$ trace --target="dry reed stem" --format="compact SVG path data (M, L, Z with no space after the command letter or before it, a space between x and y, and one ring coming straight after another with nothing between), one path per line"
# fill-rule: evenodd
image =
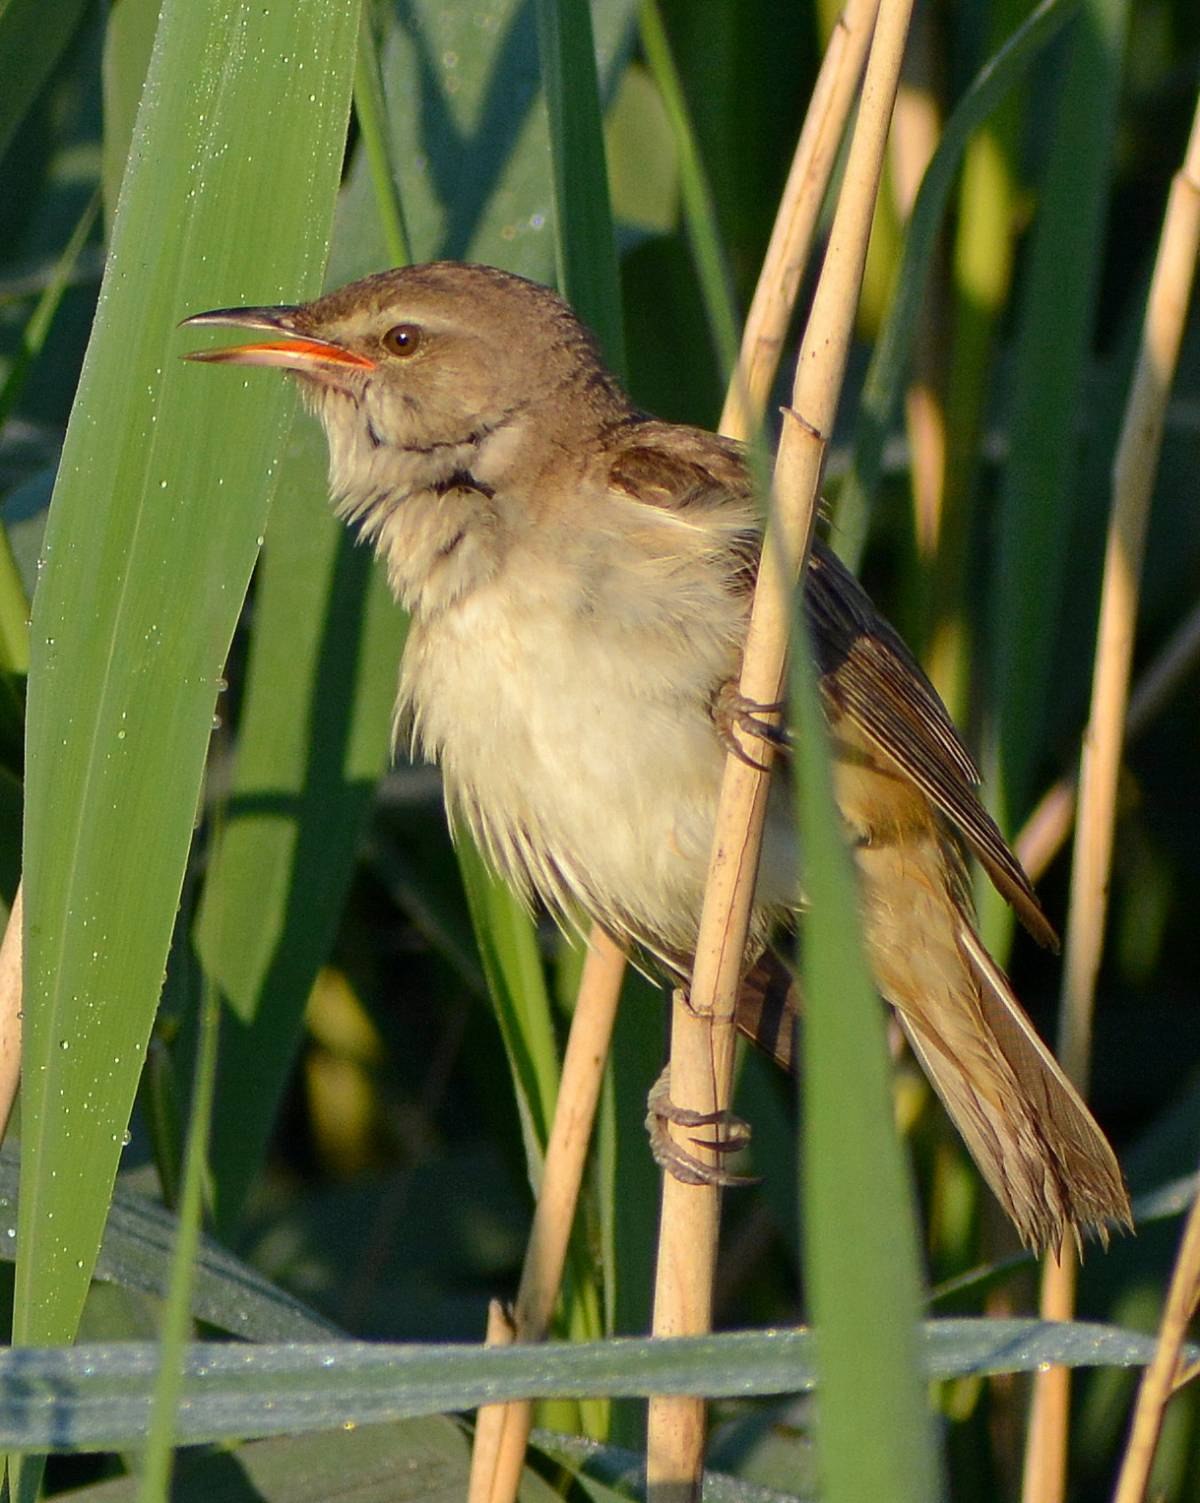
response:
M1184 165L1173 179L1149 293L1142 340L1113 467L1113 504L1108 531L1089 722L1084 737L1065 955L1059 1052L1065 1070L1082 1089L1086 1086L1096 979L1102 951L1117 791L1144 541L1168 398L1176 367L1200 244L1200 107L1198 103ZM1056 1369L1036 1379L1023 1493L1025 1503L1059 1503L1065 1492L1069 1379L1066 1369ZM1041 1311L1046 1318L1070 1319L1076 1267L1065 1259L1045 1265Z
M1067 1443L1070 1411L1069 1369L1055 1367L1035 1375L1023 1470L1022 1503L1061 1503L1065 1492ZM1058 1260L1051 1256L1045 1265L1039 1310L1044 1320L1070 1321L1073 1317L1078 1270L1077 1265L1069 1255Z
M1124 736L1127 745L1138 737L1164 708L1200 662L1200 605L1195 606L1136 683L1130 698ZM1070 775L1060 779L1045 793L1014 842L1014 848L1025 870L1035 882L1042 876L1069 837L1074 822L1078 784L1076 776Z
M481 1407L478 1412L472 1447L467 1503L487 1503L496 1497L501 1453L505 1438L506 1421L510 1408L519 1406L491 1405ZM486 1346L507 1346L513 1344L516 1335L513 1320L501 1301L493 1299L489 1301L485 1338ZM510 1496L515 1498L515 1488Z
M1180 1361L1180 1351L1192 1317L1200 1303L1200 1196L1191 1207L1171 1281L1154 1358L1143 1374L1135 1406L1133 1420L1114 1495L1114 1503L1143 1503L1168 1400L1188 1375Z
M850 344L879 179L911 11L911 0L895 0L880 10L867 63L859 112L822 270L798 361L790 420L784 424L775 470L774 505L762 556L740 680L740 693L759 704L778 701L783 686L793 586L806 558L828 437L832 428ZM672 1095L679 1104L704 1112L728 1108L732 1075L734 1017L765 812L768 777L731 755L726 763L692 981L690 1004L679 998L672 1014ZM718 1196L715 1187L685 1185L668 1174L664 1179L654 1317L656 1335L693 1334L710 1328L715 1265ZM648 1495L652 1503L683 1503L698 1496L703 1457L704 1409L701 1399L652 1398L648 1437Z
M565 1054L538 1199L528 1241L519 1286L507 1332L490 1310L487 1342L496 1328L504 1341L538 1342L546 1335L557 1299L608 1054L625 965L624 951L598 926L590 938ZM531 1401L481 1407L477 1417L468 1496L469 1503L510 1503L517 1495L532 1418Z
M23 886L19 883L11 908L8 923L0 947L0 1143L6 1134L20 1079L23 1006Z
M758 431L781 356L802 276L809 260L813 236L864 65L880 0L849 0L832 31L808 107L745 326L737 373L729 385L718 429L731 437L746 440Z

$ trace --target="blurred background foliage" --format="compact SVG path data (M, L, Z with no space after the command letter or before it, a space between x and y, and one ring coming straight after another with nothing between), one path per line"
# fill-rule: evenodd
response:
M533 947L512 912L495 918L496 954L472 932L506 902L477 873L468 904L431 770L389 761L388 720L403 627L369 561L325 515L321 436L298 421L280 459L262 556L222 673L198 823L120 1180L174 1201L202 995L215 988L223 1013L208 1195L212 1226L253 1266L355 1335L396 1339L479 1340L489 1297L512 1291L530 1210L530 1179L579 958L542 923ZM1079 5L971 142L926 274L912 361L896 399L860 568L873 595L917 649L994 774L990 788L1010 834L1075 758L1087 704L1110 463L1169 179L1181 160L1200 75L1200 14L1190 0L1144 0L1135 7ZM0 6L0 644L0 895L10 903L21 864L26 615L39 580L46 513L89 335L157 6L10 2ZM379 0L360 56L327 277L332 286L410 256L485 259L548 282L556 269L550 164L534 5L512 0L449 7L430 0ZM1199 802L1193 784L1200 720L1194 670L1129 748L1095 1039L1093 1099L1139 1194L1195 1170L1200 1139ZM663 417L713 426L724 392L682 213L677 148L630 0L592 3L617 241L628 378L637 401ZM754 0L661 0L739 305L748 303L835 5ZM649 983L632 977L571 1282L566 1326L577 1334L646 1329L657 1190L638 1122L662 1053L662 1011ZM886 317L913 194L955 101L1028 11L1024 2L920 5L873 246L855 359L827 485L834 546L862 379ZM801 1315L791 1091L750 1058L738 1099L754 1126L758 1188L727 1197L720 1325L794 1323ZM1195 609L1200 572L1200 320L1192 317L1168 420L1151 526L1135 672L1144 671ZM896 1109L914 1161L935 1285L1016 1251L919 1074L900 1062ZM953 1497L989 1499L1016 1495L1024 1386L1020 1380L943 1385ZM1081 1312L1153 1329L1177 1233L1167 1220L1085 1263ZM807 1472L805 1406L725 1406L713 1462L792 1492ZM1073 1497L1107 1496L1133 1378L1107 1370L1083 1382L1072 1449ZM1156 1474L1157 1496L1185 1500L1200 1491L1200 1409L1190 1393L1176 1400ZM96 1285L84 1308L82 1332L133 1336L153 1329L154 1297ZM1004 1314L1032 1307L1032 1264L943 1297L936 1309ZM1016 936L1010 962L1019 995L1052 1037L1059 966ZM500 1027L487 988L496 975L533 977L535 1018ZM51 1492L123 1469L120 1461L53 1459ZM584 1413L587 1429L639 1444L636 1408ZM1060 853L1040 884L1049 913L1063 921L1069 858ZM372 74L383 106L383 130L363 110ZM224 300L269 301L251 275ZM580 1417L561 1404L547 1418L566 1429ZM1006 924L987 909L992 938L1006 945ZM195 443L220 445L196 418Z

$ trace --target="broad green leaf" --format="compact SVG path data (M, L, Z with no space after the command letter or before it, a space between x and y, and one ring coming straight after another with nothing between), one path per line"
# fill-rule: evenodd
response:
M605 121L607 167L613 210L623 251L653 235L665 235L673 231L678 216L679 178L677 155L670 122L660 94L643 63L634 60L625 70Z
M212 1442L376 1423L473 1408L482 1403L532 1397L697 1393L718 1397L801 1392L815 1387L814 1341L809 1331L775 1331L668 1340L646 1339L499 1348L447 1345L406 1347L356 1342L270 1346L199 1343L189 1348L177 1433L180 1443ZM11 1448L57 1451L111 1449L138 1444L144 1433L159 1356L157 1344L129 1342L0 1352L0 1442ZM926 1324L918 1350L925 1379L1033 1371L1046 1362L1074 1366L1139 1366L1152 1359L1156 1338L1107 1326L1014 1320L950 1320ZM1200 1358L1200 1348L1187 1345L1184 1362Z
M96 324L67 438L44 544L45 567L34 604L27 760L25 1039L20 1207L14 1333L17 1343L63 1341L72 1335L93 1265L175 920L223 663L264 524L276 454L292 404L278 383L223 381L177 358L198 339L175 328L181 316L216 304L276 300L318 287L344 144L357 18L353 8L318 0L249 8L169 0L162 17L122 189Z
M393 162L416 261L447 257L489 262L549 284L554 281L555 249L547 112L542 90L534 9L515 0L490 0L469 10L424 0L399 5L382 47L382 69ZM601 97L607 97L625 57L636 0L599 0L591 9ZM375 229L348 248L343 280L375 270L387 262L381 234ZM367 222L360 205L373 201L375 190L368 174L360 169L350 185L342 210L363 229ZM570 183L572 213L578 185Z

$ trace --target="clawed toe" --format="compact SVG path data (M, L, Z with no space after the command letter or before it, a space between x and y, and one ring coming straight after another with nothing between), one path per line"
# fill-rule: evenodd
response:
M646 1125L653 1157L660 1168L685 1184L733 1187L758 1183L757 1177L741 1175L704 1161L687 1151L669 1134L668 1123L687 1128L711 1127L717 1129L713 1137L692 1136L691 1140L696 1146L724 1155L740 1151L749 1145L751 1134L749 1125L729 1111L702 1113L678 1106L670 1097L670 1071L666 1067L649 1093Z
M730 679L719 689L714 699L712 709L713 721L726 749L745 764L763 772L768 770L768 765L752 757L743 746L735 731L765 742L778 749L790 749L791 738L786 729L766 717L780 713L786 708L783 702L764 704L749 699L741 694L735 682Z

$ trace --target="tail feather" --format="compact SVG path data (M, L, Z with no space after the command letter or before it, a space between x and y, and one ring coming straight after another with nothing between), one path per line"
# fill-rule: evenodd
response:
M978 1052L948 1043L936 1019L923 1010L897 1009L900 1021L912 1048L983 1175L1013 1221L1023 1242L1033 1249L1060 1251L1069 1236L1080 1249L1084 1235L1095 1235L1106 1246L1112 1224L1132 1227L1129 1199L1116 1158L1101 1129L1020 1006L1002 972L991 959L969 922L963 917L959 936L961 952L977 1001Z
M862 884L865 940L878 987L895 1009L914 1052L987 1181L1029 1247L1059 1251L1069 1238L1079 1247L1086 1235L1107 1242L1111 1225L1131 1225L1129 1201L1117 1161L1101 1129L1020 1006L1004 974L989 955L972 924L956 854L936 829L906 830L904 840L858 846L856 858Z
M1117 1160L1102 1130L1019 1004L1004 973L991 958L975 930L956 852L929 824L890 841L863 841L855 849L863 903L864 939L878 990L895 1010L914 1053L982 1173L1028 1247L1059 1252L1069 1239L1080 1249L1085 1235L1107 1244L1112 1226L1132 1227L1129 1199ZM744 977L737 1005L737 1027L786 1069L793 1069L797 1021L802 1007L798 986L780 957L768 949Z
M973 1150L969 1123L994 1116L996 1124L984 1139L995 1151L981 1145L975 1156L981 1170L1012 1216L1026 1244L1058 1249L1069 1234L1079 1246L1082 1234L1094 1234L1106 1246L1112 1224L1132 1228L1130 1203L1117 1160L1102 1130L1015 997L1005 975L993 961L969 921L960 915L958 943L980 1001L982 1020L1011 1076L1013 1086L994 1108L966 1070L924 1048L918 1050L940 1095Z
M787 964L773 949L767 949L742 980L736 1006L736 1023L740 1032L772 1058L785 1071L792 1072L796 1065L796 1039L800 1010L799 988Z

